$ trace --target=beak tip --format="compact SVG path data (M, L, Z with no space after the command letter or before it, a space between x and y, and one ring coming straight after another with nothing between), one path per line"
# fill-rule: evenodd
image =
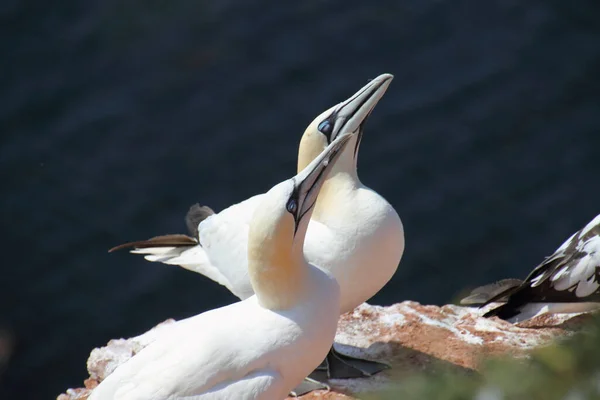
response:
M381 80L385 82L387 81L388 83L392 81L394 79L394 75L393 75L389 73L385 73L381 75L380 76Z

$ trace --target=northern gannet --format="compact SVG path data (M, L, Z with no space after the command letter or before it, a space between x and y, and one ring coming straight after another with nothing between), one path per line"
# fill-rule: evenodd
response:
M337 138L314 160L296 176L275 186L262 197L251 218L248 234L248 259L249 279L256 294L245 300L180 321L160 335L157 339L115 370L93 392L89 400L119 400L282 399L322 361L334 340L339 312L339 286L330 274L307 263L302 250L309 221L321 186L352 135L346 134Z
M305 257L312 263L332 273L339 283L341 291L340 313L348 312L374 295L388 282L396 270L404 250L404 235L402 223L394 208L378 193L362 184L357 173L357 158L365 121L387 89L394 76L383 74L371 81L351 97L322 113L309 125L300 141L297 168L299 172L341 133L356 132L323 185L308 230L304 250ZM263 195L257 195L215 214L209 207L192 206L186 218L191 235L164 235L144 241L127 243L112 249L135 248L131 253L144 254L147 260L180 266L204 275L225 286L240 299L248 298L253 292L247 271L246 246L249 220L253 210L260 202ZM332 347L325 362L329 378L345 378L369 376L387 367L382 364L349 357L339 353Z
M534 269L524 281L520 283L514 280L503 280L507 288L491 296L481 306L497 301L502 301L506 303L486 313L485 317L497 316L512 323L521 322L545 313L570 313L590 311L600 308L600 214L584 227L573 235L566 241L550 256ZM485 287L481 287L480 291L485 293Z

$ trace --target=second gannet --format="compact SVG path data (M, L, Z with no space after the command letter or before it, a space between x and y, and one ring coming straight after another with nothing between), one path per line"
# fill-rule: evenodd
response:
M483 315L486 317L497 316L515 324L545 313L570 313L590 311L600 308L600 214L584 227L573 235L566 241L549 257L536 267L522 283L518 284L509 283L506 290L496 293L484 302L482 306L497 301L506 302Z
M296 176L275 186L262 197L251 218L248 234L248 259L249 279L256 294L245 300L180 321L160 335L157 339L115 370L92 392L90 400L223 400L227 399L266 400L283 399L295 385L299 384L324 358L334 339L339 311L339 286L331 275L307 263L302 251L306 232L320 188L351 136L344 134L331 143L321 154Z
M298 172L302 169L341 133L356 132L323 185L308 229L304 250L307 260L332 273L340 284L341 294L340 313L348 312L374 295L388 282L396 270L404 250L404 234L402 222L393 207L380 194L362 184L357 173L357 159L365 122L393 79L391 74L382 74L370 82L348 99L327 110L312 121L301 138L298 156ZM191 235L164 235L149 240L128 243L111 249L134 248L133 253L144 254L147 260L180 266L204 275L225 286L241 300L254 294L247 271L246 240L250 217L264 195L257 195L225 209L217 214L207 207L192 206L186 218ZM328 378L348 378L369 376L387 367L383 364L349 357L341 354L332 348L326 360Z

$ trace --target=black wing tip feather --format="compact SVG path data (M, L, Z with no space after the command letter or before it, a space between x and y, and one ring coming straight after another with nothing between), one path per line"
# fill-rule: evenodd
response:
M485 301L480 307L484 307L492 303L502 301L506 302L510 302L512 298L511 296L516 293L521 289L527 285L525 283L521 283L521 284L514 286L508 288L496 294Z
M501 319L506 320L511 318L520 314L523 308L528 304L534 301L539 297L539 288L532 288L527 281L523 283L523 284L508 290L506 303L499 306L485 313L483 317L487 318L495 316Z
M509 319L519 314L520 310L516 308L511 304L504 304L491 310L482 315L484 318L497 317L503 320Z
M160 247L181 247L194 246L198 244L198 227L199 223L215 213L209 206L201 206L197 203L192 205L186 215L185 220L190 236L182 234L174 234L158 236L147 240L129 242L114 247L108 250L109 253L125 249Z
M477 287L470 292L469 295L460 300L460 304L470 306L482 306L488 303L490 299L494 298L495 300L506 301L506 299L499 299L498 295L504 295L509 291L522 284L522 280L509 278L510 279L505 279Z
M183 234L172 234L168 235L157 236L147 240L137 241L125 243L114 247L108 250L109 253L124 249L130 249L135 248L139 249L157 247L189 247L197 245L198 241L194 238Z
M192 205L186 215L185 220L187 228L189 232L192 237L198 237L198 226L200 222L201 222L215 213L210 207L206 206L201 206L197 203Z
M592 220L586 225L572 236L569 242L563 250L559 249L534 269L525 280L523 284L508 290L492 298L487 302L482 307L504 296L507 296L507 303L502 305L487 312L482 316L487 318L495 316L505 320L517 316L525 305L534 302L542 300L548 302L594 301L594 296L588 296L584 299L573 298L572 290L567 290L557 291L553 288L552 283L549 279L556 271L559 268L566 267L575 260L580 254L577 249L578 244L595 236L600 236L600 223L588 228L589 224L595 220ZM531 282L534 278L538 281L535 287L530 286ZM585 229L586 233L582 235Z

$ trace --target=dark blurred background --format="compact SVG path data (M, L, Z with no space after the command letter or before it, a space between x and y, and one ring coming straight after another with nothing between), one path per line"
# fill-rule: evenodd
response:
M127 253L108 254L106 249L125 241L185 231L183 218L189 206L197 201L218 210L267 189L294 174L298 142L305 127L317 114L354 93L372 77L387 71L396 77L367 124L358 168L363 182L385 196L397 208L406 228L406 251L395 277L371 302L386 305L408 299L430 304L450 303L465 289L503 277L522 277L574 232L600 212L600 3L596 1L358 1L244 2L224 1L71 1L53 2L5 0L0 10L0 103L3 257L0 284L0 364L9 360L0 381L0 399L48 399L69 387L80 386L87 375L85 362L91 349L113 338L133 336L168 318L183 318L236 300L225 289L203 277L181 269L148 262Z

